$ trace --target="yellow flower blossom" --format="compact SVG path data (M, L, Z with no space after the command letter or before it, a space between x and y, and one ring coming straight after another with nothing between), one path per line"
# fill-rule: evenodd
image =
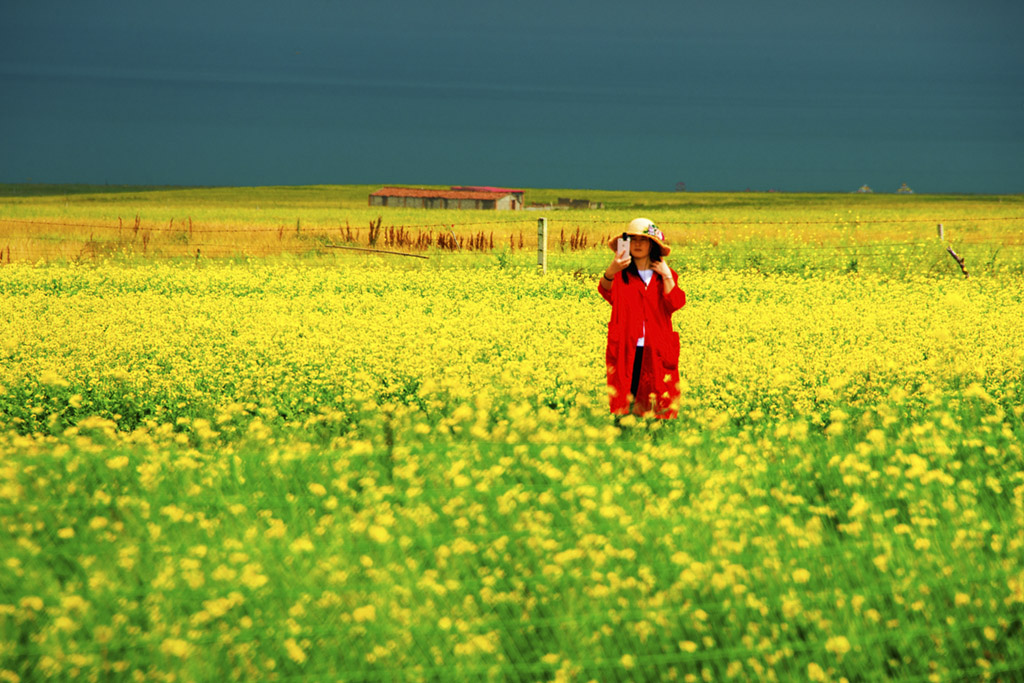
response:
M188 657L193 650L193 646L188 641L178 638L165 638L160 646L160 651L167 655L179 658L183 658Z
M305 652L293 638L288 638L284 643L288 657L293 661L299 664L303 663L307 660L307 656Z
M106 460L106 466L113 470L117 470L122 469L129 464L129 458L126 456L116 456Z
M264 574L261 566L252 564L246 564L243 568L238 580L248 588L254 589L259 588L267 584L270 579Z
M845 636L833 636L828 639L825 644L825 649L840 658L851 650L851 646L848 640Z
M353 620L359 623L366 622L372 622L376 620L376 608L373 604L360 607L353 610L352 615Z
M311 552L316 548L308 537L304 535L298 538L291 543L289 547L293 553L306 553Z

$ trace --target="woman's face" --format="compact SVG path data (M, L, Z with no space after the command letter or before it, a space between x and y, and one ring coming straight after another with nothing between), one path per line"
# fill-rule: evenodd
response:
M635 235L631 237L630 246L630 254L633 259L641 259L649 257L651 247L650 238L643 236L637 236Z

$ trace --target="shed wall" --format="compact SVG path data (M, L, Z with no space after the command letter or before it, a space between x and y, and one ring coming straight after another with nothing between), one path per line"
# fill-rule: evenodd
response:
M511 193L497 196L493 199L457 198L439 196L415 197L417 196L375 194L369 196L369 206L420 208L428 208L502 210L514 210L523 207L521 195Z

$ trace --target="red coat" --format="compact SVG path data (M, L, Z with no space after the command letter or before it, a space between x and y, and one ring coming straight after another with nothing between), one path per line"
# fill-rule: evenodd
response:
M632 274L626 283L621 272L615 276L610 292L599 284L599 292L612 306L606 352L607 383L609 388L611 413L624 414L630 412L630 391L636 344L640 336L646 336L635 409L642 413L653 410L658 418L674 418L677 414L677 402L679 395L679 337L672 327L671 314L686 304L685 294L678 284L678 274L671 272L677 286L666 296L661 275L654 273L649 285L645 285L642 279Z

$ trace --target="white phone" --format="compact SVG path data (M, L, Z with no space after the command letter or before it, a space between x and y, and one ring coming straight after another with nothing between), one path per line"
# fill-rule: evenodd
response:
M617 254L621 256L629 254L630 246L630 237L619 237L617 244Z

